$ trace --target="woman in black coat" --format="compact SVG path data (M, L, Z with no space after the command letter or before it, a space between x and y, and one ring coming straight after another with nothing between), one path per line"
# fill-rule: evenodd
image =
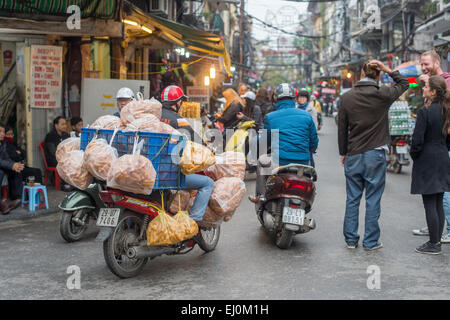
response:
M450 159L448 155L449 146L447 137L450 130L450 113L449 109L450 95L443 77L437 76L432 76L429 80L423 90L423 97L430 102L420 109L417 116L416 125L412 138L410 154L414 162L412 172L411 194L422 194L426 215L426 219L429 231L430 241L417 248L415 252L430 254L437 254L441 253L441 246L440 241L444 226L445 218L443 207L443 196L444 192L450 191Z

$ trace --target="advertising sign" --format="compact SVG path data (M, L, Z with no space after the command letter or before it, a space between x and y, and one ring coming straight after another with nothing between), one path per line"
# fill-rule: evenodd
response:
M61 108L62 82L62 47L34 45L31 48L31 82L30 86L31 90L31 108Z

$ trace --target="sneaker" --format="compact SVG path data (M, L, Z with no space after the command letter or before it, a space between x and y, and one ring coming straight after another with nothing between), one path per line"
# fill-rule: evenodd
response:
M415 251L419 253L435 255L441 254L441 245L439 244L434 244L430 242L426 242L426 243L416 249Z
M441 237L441 243L450 243L450 233L448 234L446 234Z
M358 243L354 244L347 244L347 248L350 249L356 249L358 247Z
M429 232L427 227L423 227L425 228L417 229L412 230L413 234L413 235L424 236L429 236Z
M371 251L379 249L383 247L383 244L382 243L378 243L378 244L370 248L366 247L363 248L367 251Z

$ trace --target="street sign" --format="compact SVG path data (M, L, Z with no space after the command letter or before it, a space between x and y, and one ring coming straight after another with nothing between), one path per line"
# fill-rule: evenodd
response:
M188 86L187 89L187 95L189 99L189 101L194 102L198 102L202 104L208 104L209 102L209 88L207 87L193 86Z

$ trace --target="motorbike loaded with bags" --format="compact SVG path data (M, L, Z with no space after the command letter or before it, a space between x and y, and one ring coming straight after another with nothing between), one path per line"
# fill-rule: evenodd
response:
M191 251L197 244L205 252L213 251L217 246L220 235L220 223L229 220L237 208L245 193L245 185L242 180L245 174L245 159L243 155L237 158L239 165L234 162L216 164L216 159L231 157L229 153L215 156L212 151L201 145L188 141L182 134L138 131L126 131L107 129L92 129L82 128L80 150L68 151L66 157L61 161L59 171L62 178L79 190L69 194L60 206L64 210L61 221L70 221L75 224L81 219L96 218L100 230L95 241L103 242L103 250L105 261L110 271L121 278L133 277L140 273L149 260L162 255L184 254ZM188 211L195 199L195 191L183 191L185 174L202 172L213 179L215 186L204 215L201 227L189 217ZM75 212L77 208L91 215L79 217Z

